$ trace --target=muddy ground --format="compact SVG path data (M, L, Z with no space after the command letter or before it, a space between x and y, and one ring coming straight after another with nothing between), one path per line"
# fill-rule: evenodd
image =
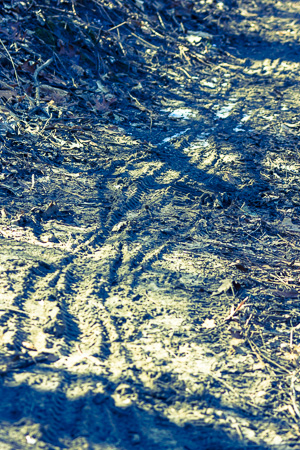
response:
M40 4L14 1L1 3L1 153L0 198L2 213L0 228L1 264L0 357L0 450L24 449L119 450L143 449L188 450L211 449L300 449L300 371L300 277L300 160L299 147L300 69L300 1L178 2L51 2ZM74 41L68 41L65 30L72 30ZM54 28L65 14L64 28ZM88 37L93 44L81 44Z

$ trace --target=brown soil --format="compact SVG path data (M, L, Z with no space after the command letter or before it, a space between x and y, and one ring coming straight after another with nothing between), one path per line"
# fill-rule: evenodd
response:
M29 449L112 450L299 449L300 377L298 365L300 360L300 261L300 157L298 140L300 97L300 1L190 1L160 0L63 2L48 0L43 3L12 1L0 2L0 112L1 116L0 191L2 214L0 225L1 264L0 345L0 449Z

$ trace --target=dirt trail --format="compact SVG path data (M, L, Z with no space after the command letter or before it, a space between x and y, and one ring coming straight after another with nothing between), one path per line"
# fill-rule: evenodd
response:
M299 301L300 165L298 139L300 98L299 61L300 2L267 2L242 2L238 5L218 3L217 9L226 11L219 17L207 17L208 30L214 34L215 61L183 75L182 83L168 86L153 81L151 99L145 95L144 104L150 113L128 106L129 121L111 124L91 122L87 111L85 131L63 137L74 142L73 150L64 150L64 142L53 133L53 147L47 156L29 161L40 170L35 182L14 186L0 182L2 204L7 207L0 226L1 297L0 318L1 367L0 449L36 449L124 450L137 449L195 450L204 449L300 449L299 410ZM49 163L54 152L62 152L64 158L53 165ZM22 157L22 144L16 139L14 144ZM151 77L145 76L145 85L150 86ZM50 203L47 211L41 206Z

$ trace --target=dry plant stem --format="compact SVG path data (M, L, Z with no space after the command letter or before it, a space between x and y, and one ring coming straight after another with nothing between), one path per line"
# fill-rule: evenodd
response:
M113 21L109 15L106 10L103 6L99 0L93 0L94 4L95 2L99 8L100 9L102 10L111 23L113 23Z
M35 94L36 106L39 106L40 104L40 86L38 80L38 76L41 71L42 70L51 64L53 60L53 57L52 57L43 64L36 69L33 76L34 78L34 83L36 90Z
M272 365L276 367L282 371L288 373L290 373L290 371L286 368L284 366L280 365L274 361L270 358L265 355L264 353L260 352L256 344L255 343L248 340L249 344L253 350L252 344L253 345L255 349L256 346L256 352L257 356L260 355L264 360L268 362ZM259 358L261 362L263 362L261 358Z
M126 56L126 54L123 46L121 40L119 29L117 29L118 39L118 43L120 47L121 51L124 56Z
M249 325L249 323L253 315L252 313L251 313L247 320L245 324L245 329L247 329Z
M159 47L149 43L149 42L146 41L142 38L134 33L131 33L131 35L135 37L147 46L151 48L156 49L156 50L160 48Z
M42 129L38 134L41 135L44 131L48 124L52 118L53 114L52 116L52 113L51 113L49 118L47 120L45 124Z
M27 313L19 309L10 307L0 307L0 311L6 311L15 312L23 315L27 317L28 315Z
M248 296L241 302L240 303L235 310L230 313L224 320L225 321L229 320L234 317L234 316L242 307L248 299L249 298Z
M126 22L128 21L125 21L121 23L120 24L113 27L106 31L109 32L110 32L128 23Z
M211 373L208 376L212 378L214 380L218 382L223 385L231 392L238 396L240 396L239 392L233 388L225 381L221 378ZM253 407L257 408L257 405L247 400L246 401L244 400L246 404L250 405Z
M296 395L295 386L295 382L297 379L295 373L293 373L291 379L291 395L292 405L294 410L297 417L300 418L300 411L298 406L296 402Z
M263 347L264 350L267 351L266 344L265 346L265 341L263 337L263 334L261 328L259 328L259 331Z
M157 15L160 23L163 28L166 29L166 27L163 21L161 16L157 10Z
M284 242L291 246L293 248L297 250L300 250L300 247L287 240L278 234L277 237L283 241Z
M152 28L150 28L153 34L163 39L166 39L164 38L166 37L161 34L157 32L157 31Z
M192 79L192 77L184 68L180 67L178 67L178 69L185 73L186 76L190 79Z
M251 349L255 354L260 362L265 368L265 365L270 374L270 371L268 367L269 366L266 366L264 362L261 356L255 348L254 343L248 338L247 337L247 341L251 348Z
M77 16L77 13L75 7L75 0L72 0L72 11L75 16Z
M19 87L21 87L20 82L16 69L14 62L7 48L1 38L0 41L0 42L8 56L9 60L10 60L13 67L16 79L17 82Z
M136 107L142 111L149 113L150 117L150 132L152 131L153 119L153 111L150 110L145 107L139 102L137 98L133 96L129 93L130 98L132 98L134 100L135 104Z

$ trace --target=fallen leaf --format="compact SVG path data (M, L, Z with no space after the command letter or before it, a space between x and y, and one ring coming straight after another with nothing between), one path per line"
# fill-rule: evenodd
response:
M94 104L93 106L96 111L101 112L107 112L109 110L110 102L107 102L105 98L103 96L102 101L101 103L98 98L95 98L94 100Z
M203 322L202 327L208 329L214 328L216 325L215 320L213 319L208 319L208 318Z
M78 48L74 47L72 44L64 43L60 38L58 42L59 51L59 55L65 55L72 59L73 58L78 54Z
M290 231L300 233L300 226L296 225L297 224L292 223L292 221L290 217L285 217L281 223L280 226L280 228L282 228L288 231Z
M37 333L33 333L32 340L34 347L39 353L40 353L46 350L47 337L43 331L39 330L35 332Z
M45 355L45 352L43 352L43 356L44 354L46 359L48 362L57 362L55 361L59 360L59 356L53 353L48 353L50 354Z
M3 207L1 210L1 215L2 219L6 219L8 216L6 209Z
M41 85L40 88L41 93L44 95L44 100L51 101L51 100L57 105L64 104L66 101L67 97L69 94L68 92L62 89L56 88L51 86Z
M216 291L211 294L212 296L219 295L222 293L225 293L229 291L229 290L233 291L233 280L231 279L225 279L222 283L220 287L219 287L217 291Z
M71 69L79 76L83 76L85 72L85 70L80 66L74 63L74 64L71 65Z
M37 67L37 63L36 62L32 63L28 60L22 64L18 66L18 70L19 68L21 71L29 73L34 74L35 71Z
M282 357L288 361L294 362L298 362L299 360L299 354L292 351L293 352L284 352L282 356L284 356Z
M127 221L122 221L113 226L112 231L115 232L121 231L122 229L126 228L127 224Z
M51 201L47 208L43 213L42 215L44 219L47 219L56 214L59 212L59 209L57 205L54 201Z

